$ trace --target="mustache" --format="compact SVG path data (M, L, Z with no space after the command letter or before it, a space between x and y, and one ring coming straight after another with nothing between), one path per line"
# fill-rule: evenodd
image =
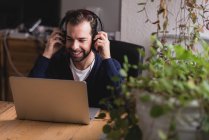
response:
M82 49L77 49L75 50L70 48L66 48L65 51L68 52L72 52L85 51Z

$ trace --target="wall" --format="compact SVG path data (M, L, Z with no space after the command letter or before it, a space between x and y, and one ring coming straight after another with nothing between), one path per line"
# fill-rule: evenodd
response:
M21 24L24 23L27 28L30 28L38 19L42 20L41 24L43 25L50 26L57 26L59 21L60 9L60 0L12 0L0 0L0 29L11 28L15 28Z
M66 11L71 9L86 8L93 8L97 7L101 9L100 15L99 15L104 25L104 27L105 31L110 32L120 31L120 14L121 0L75 0L62 0L61 3L61 17L64 17Z
M140 2L137 0L122 0L121 19L121 40L137 44L144 46L146 51L146 55L149 55L150 37L151 33L157 30L156 25L150 24L152 23L147 23L145 22L147 18L146 17L144 13L138 13L139 10L141 10L141 7L136 4ZM147 13L152 21L155 21L156 19L156 12L158 0L157 2L155 1L154 3L148 4ZM144 1L139 1L142 2Z

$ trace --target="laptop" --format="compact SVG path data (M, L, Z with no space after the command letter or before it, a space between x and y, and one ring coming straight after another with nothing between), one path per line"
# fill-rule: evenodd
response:
M98 108L89 108L88 102L87 87L86 83L83 81L64 80L52 79L35 78L27 77L20 77L11 76L9 79L11 89L15 106L17 117L19 119L35 120L42 121L57 122L74 123L85 124L89 124L91 119L92 119L99 113L100 109Z

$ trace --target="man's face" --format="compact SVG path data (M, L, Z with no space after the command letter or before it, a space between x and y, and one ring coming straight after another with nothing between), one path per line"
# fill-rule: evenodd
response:
M66 44L66 48L68 53L70 54L71 59L75 62L80 62L86 58L91 51L92 38L91 31L91 27L89 22L85 21L77 25L72 25L68 23L67 26Z

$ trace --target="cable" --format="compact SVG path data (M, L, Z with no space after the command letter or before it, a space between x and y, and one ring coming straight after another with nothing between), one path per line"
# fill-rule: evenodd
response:
M14 64L12 59L11 56L10 52L8 48L8 45L7 40L10 33L10 30L6 30L5 34L4 35L3 42L3 46L5 50L6 54L9 64L10 65L12 69L16 74L17 75L23 77L21 76L25 76L23 73L19 72L19 71Z

